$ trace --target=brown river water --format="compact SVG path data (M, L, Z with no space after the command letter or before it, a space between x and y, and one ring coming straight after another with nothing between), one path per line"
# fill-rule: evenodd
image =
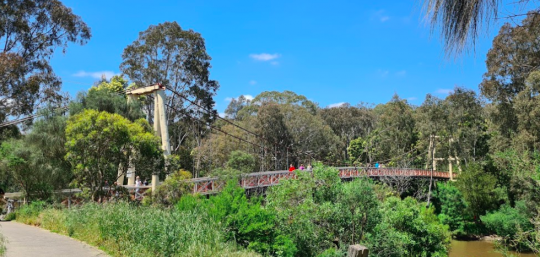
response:
M503 255L495 251L493 242L485 241L462 241L452 240L451 248L450 252L449 257L502 257ZM517 256L524 257L532 257L537 255L530 253L525 254L523 253L518 254L516 253L512 253Z

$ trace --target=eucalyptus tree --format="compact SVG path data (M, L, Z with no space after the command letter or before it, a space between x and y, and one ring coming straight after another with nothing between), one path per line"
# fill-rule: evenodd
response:
M0 5L0 43L2 47L0 53L0 121L4 121L6 117L32 113L36 106L43 102L60 102L62 97L58 92L61 85L61 80L54 72L49 62L57 48L61 48L64 53L69 43L85 44L91 37L90 28L83 22L81 18L73 13L71 9L65 6L59 0L1 0Z
M264 143L267 159L265 160L266 164L265 167L274 167L276 170L281 169L285 169L289 166L286 160L289 152L293 152L295 148L293 144L294 140L285 122L284 114L281 110L279 105L270 101L269 103L264 103L259 107L256 120L254 125L256 133L264 139Z
M376 129L368 136L375 135L378 143L376 152L380 153L373 161L386 162L392 165L406 166L411 164L412 155L416 153L415 145L417 140L417 136L415 128L415 122L413 114L413 108L406 100L401 99L396 93L388 103L378 105L374 108L374 112L377 118Z
M245 107L249 105L252 102L243 95L241 95L237 98L233 98L227 107L225 111L225 113L226 117L230 119L237 120L243 118L240 116L238 116L238 113Z
M443 100L430 94L427 94L425 99L421 106L417 108L415 113L416 127L419 139L417 145L418 149L425 154L423 157L427 167L434 157L432 153L434 146L438 152L445 152L440 150L448 147L448 128L447 130L448 111L445 107Z
M465 164L483 159L488 153L488 142L489 136L487 132L486 113L484 109L484 103L480 97L472 90L456 87L452 93L446 97L443 103L447 112L446 129L448 137L448 156L452 156L458 158Z
M139 33L139 37L131 44L126 47L122 55L123 60L120 66L121 71L133 82L139 87L160 83L175 93L168 95L166 112L170 127L171 149L176 150L185 140L185 133L192 132L198 146L200 146L202 137L208 132L205 123L212 122L216 114L215 111L204 111L212 109L215 103L213 97L219 87L218 82L210 79L210 62L211 58L207 53L204 39L200 34L192 30L183 30L177 22L166 22L156 25L152 25L146 30ZM191 122L190 131L181 128L180 124L185 123L186 116L202 120L202 122ZM146 113L153 113L152 103L153 99L149 98Z
M280 106L286 128L290 135L291 140L289 150L289 163L293 162L299 165L303 163L309 162L313 159L317 160L332 161L336 161L335 155L338 151L337 147L339 143L339 138L335 135L330 126L326 124L320 116L311 114L307 108L285 104Z
M362 105L355 107L347 105L337 107L320 109L319 113L326 123L331 127L333 131L340 139L340 159L344 160L349 159L348 147L351 141L359 137L365 138L374 128L375 118L371 109L366 106Z
M520 134L520 130L525 127L519 127L520 121L518 117L519 108L516 108L516 102L525 100L524 95L518 97L521 92L529 90L531 98L534 94L534 88L528 87L526 81L530 74L540 68L540 58L537 53L540 46L540 17L535 14L529 14L518 27L507 23L501 29L499 33L493 41L493 45L488 53L486 62L487 66L487 71L480 86L481 93L492 103L489 107L489 116L490 130L493 136L490 142L492 152L501 151L511 145L518 145L522 142L517 142L512 138L516 135ZM530 119L534 118L534 114L532 117L520 116L520 118ZM521 134L526 141L530 141L525 134Z

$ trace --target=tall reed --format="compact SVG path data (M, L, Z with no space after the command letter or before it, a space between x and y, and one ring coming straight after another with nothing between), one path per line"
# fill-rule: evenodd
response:
M136 207L126 203L106 204L96 204L90 203L73 209L44 209L39 216L39 224L46 229L73 237L97 246L114 256L258 256L258 255L236 246L235 242L226 242L222 225L209 218L207 214L197 210L181 211L174 209L165 209L153 207Z

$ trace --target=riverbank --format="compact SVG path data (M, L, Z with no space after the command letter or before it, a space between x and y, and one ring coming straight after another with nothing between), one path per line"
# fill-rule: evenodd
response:
M492 240L463 241L452 240L450 254L449 252L449 257L503 257L503 254L496 252L495 247L494 241ZM510 252L520 257L535 257L536 255L532 253L522 253Z

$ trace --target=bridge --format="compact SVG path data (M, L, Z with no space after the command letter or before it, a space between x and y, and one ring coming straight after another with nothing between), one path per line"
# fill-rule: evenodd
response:
M383 168L361 167L337 167L341 180L349 180L362 177L379 178L387 178L391 177L398 178L408 178L427 179L431 178L432 171L428 170L405 168ZM265 189L268 187L278 185L281 179L297 179L297 172L312 172L307 170L295 170L295 172L290 172L286 170L279 171L270 171L242 174L239 180L240 186L247 190L258 189L256 188ZM186 180L193 186L192 193L194 194L209 195L218 193L224 188L226 181L217 177L204 177ZM153 186L145 186L123 185L130 193L135 200L140 200L146 196L146 191ZM457 175L450 172L433 171L433 180L453 180ZM71 195L82 192L82 189L65 189L57 192L63 194L68 195L68 205ZM13 193L5 193L4 199L19 199L22 195L21 191ZM106 190L112 190L107 187Z
M383 177L404 177L421 178L425 179L431 177L431 171L429 170L402 168L385 168L351 167L336 167L339 171L339 175L342 180L347 180L360 177L382 178ZM271 171L243 174L239 180L239 184L245 189L262 188L278 185L281 179L297 179L297 172L310 172L308 171L295 170L295 172L290 172L285 169L280 171ZM215 177L203 177L189 180L193 185L193 194L200 194L204 195L217 193L223 189L226 182ZM449 172L433 171L433 179L438 180L452 180L456 175Z

